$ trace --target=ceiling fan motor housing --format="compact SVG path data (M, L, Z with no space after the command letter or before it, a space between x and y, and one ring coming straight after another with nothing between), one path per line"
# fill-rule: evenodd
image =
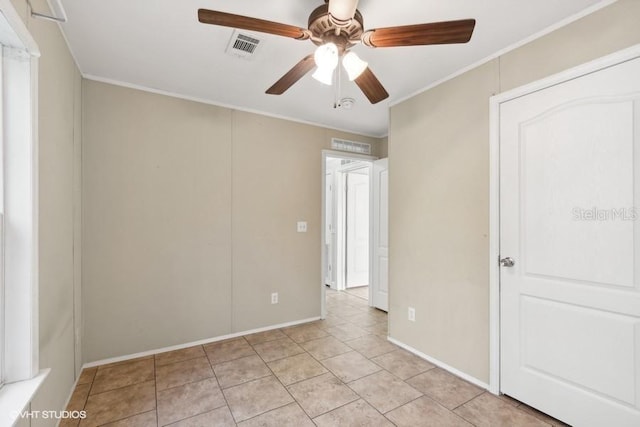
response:
M348 25L339 27L332 20L329 14L328 8L328 4L324 4L315 9L309 17L308 28L312 35L311 39L314 44L321 45L331 42L337 45L340 55L359 42L364 30L363 19L360 11L356 10L353 18Z

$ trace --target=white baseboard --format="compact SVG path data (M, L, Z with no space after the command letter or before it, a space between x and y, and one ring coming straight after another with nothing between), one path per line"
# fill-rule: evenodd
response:
M74 392L77 386L82 372L82 367L80 371L77 375L74 371L74 375L76 375L76 376L75 380L71 388L71 390L61 410L66 410L70 402ZM63 419L61 418L60 418L55 425L59 427Z
M408 351L440 368L445 370L477 386L486 390L489 390L489 385L486 383L453 367L441 361L423 353L391 337L387 337L388 341Z
M320 320L320 316L316 317L289 322L240 332L220 336L177 345L160 348L142 352L121 356L94 361L83 364L82 369L98 366L106 364L124 361L170 351L178 350L194 346L207 344L228 339L265 331L287 327L310 322Z
M316 317L289 322L250 330L216 337L187 343L157 349L128 355L116 357L90 362L83 364L82 369L98 366L105 364L123 361L156 354L210 343L260 332L287 327L310 322L320 320L320 316ZM65 402L63 409L67 407L70 401L80 376L78 375Z
M201 345L237 337L265 331L287 327L310 322L320 320L320 316L316 317L289 322L245 331L206 339L177 345L116 357L90 362L83 364L82 369L98 366L110 363L119 362L169 351L177 350L194 346ZM68 406L80 376L78 375L65 402L64 409Z

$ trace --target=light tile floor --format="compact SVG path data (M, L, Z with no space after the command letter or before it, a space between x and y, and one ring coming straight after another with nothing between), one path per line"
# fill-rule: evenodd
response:
M369 287L367 286L357 286L359 287L348 288L345 292L349 294L363 299L368 300L369 294Z
M484 426L547 426L564 424L506 396L497 397L387 342L387 314L367 306L366 300L343 292L327 291L327 320L247 336L123 362L85 369L82 373L67 409L88 411L85 420L63 420L61 426L159 427L169 425L174 427L217 426Z

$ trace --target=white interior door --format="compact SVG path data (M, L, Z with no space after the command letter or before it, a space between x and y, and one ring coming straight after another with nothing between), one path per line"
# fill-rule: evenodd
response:
M382 159L374 162L371 180L372 184L372 216L373 220L372 251L373 252L371 294L373 306L388 312L388 240L389 236L388 221L388 159Z
M336 289L335 260L335 250L336 242L335 221L334 171L328 171L325 176L325 218L324 237L325 259L324 284L329 285L332 289Z
M516 261L512 267L502 266L500 276L501 308L501 391L568 423L579 426L640 426L640 224L638 220L640 198L640 59L634 59L500 104L500 254Z
M370 231L369 226L370 213L369 194L369 167L361 170L346 173L347 186L346 221L346 284L347 288L369 285L369 267L370 263L369 238Z

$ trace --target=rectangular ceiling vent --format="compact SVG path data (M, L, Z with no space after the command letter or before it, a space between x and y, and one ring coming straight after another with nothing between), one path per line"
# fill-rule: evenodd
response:
M234 30L226 50L227 54L245 59L250 59L255 56L261 45L262 41L257 36L236 30Z
M331 143L332 149L336 150L352 152L360 154L364 154L371 155L371 144L362 142L351 141L337 138L333 138Z

